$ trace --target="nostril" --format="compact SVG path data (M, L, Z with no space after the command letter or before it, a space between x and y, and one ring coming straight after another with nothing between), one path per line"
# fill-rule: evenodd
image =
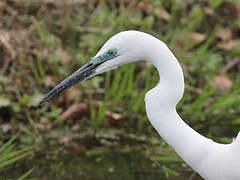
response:
M93 63L88 63L90 64L87 64L86 68L87 68L93 65Z

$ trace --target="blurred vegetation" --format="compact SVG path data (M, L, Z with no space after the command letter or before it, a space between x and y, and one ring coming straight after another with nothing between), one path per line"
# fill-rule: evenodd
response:
M19 150L15 150L16 148L14 144L12 143L16 138L19 135L17 134L11 138L7 143L3 144L0 148L0 170L5 167L9 165L13 164L17 161L22 159L30 154L31 154L31 150L33 149L33 146L25 147L23 147ZM26 172L25 174L18 178L18 180L22 180L27 178L30 175L34 168L33 168ZM4 179L6 178L4 177L3 177ZM10 176L9 177L10 179Z
M124 30L135 29L150 33L165 42L178 58L184 70L185 80L185 94L178 106L178 111L183 119L192 127L200 133L222 143L229 143L237 134L240 128L240 95L239 63L240 59L240 5L239 1L213 0L108 0L44 0L40 1L2 0L0 4L0 157L0 177L19 177L25 173L35 179L172 179L178 180L185 179L197 180L201 179L183 162L159 136L149 123L145 113L144 96L147 91L156 85L159 79L158 74L152 66L145 62L126 65L116 70L96 77L68 90L50 102L39 107L39 102L46 92L90 59L107 39L116 33ZM10 159L2 159L1 153L3 148L9 146L5 154L14 159L15 165L1 166L2 162ZM17 135L10 141L12 145L6 144L16 133ZM35 148L28 154L34 144Z

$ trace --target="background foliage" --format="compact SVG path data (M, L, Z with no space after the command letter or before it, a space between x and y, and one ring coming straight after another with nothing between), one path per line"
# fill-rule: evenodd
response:
M47 104L39 106L39 102L46 92L90 59L107 39L116 33L124 30L135 29L150 33L165 42L178 58L184 70L186 88L184 96L178 106L178 111L183 119L192 127L200 133L221 143L228 143L237 135L240 125L239 97L240 85L239 73L240 51L240 5L239 1L209 0L99 0L57 0L27 1L17 0L13 1L4 0L0 2L0 144L2 145L18 132L17 136L11 142L16 143L5 153L21 152L10 156L21 160L10 166L1 166L2 158L0 152L0 177L20 177L23 173L32 172L30 177L37 179L171 179L179 180L184 179L198 180L202 179L197 175L180 159L174 153L152 128L145 115L144 96L147 91L156 85L159 79L158 75L152 65L145 62L126 65L116 70L96 77L70 89Z

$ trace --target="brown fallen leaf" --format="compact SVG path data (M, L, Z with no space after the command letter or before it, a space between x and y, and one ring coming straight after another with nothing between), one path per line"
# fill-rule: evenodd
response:
M111 125L118 125L123 122L123 121L125 118L126 117L122 114L112 112L108 111L106 111L106 114L105 112L107 122Z
M232 88L232 82L227 76L223 75L218 75L214 77L212 83L210 84L214 87L215 87L219 88L221 92L227 92L231 90Z
M5 9L7 5L6 2L0 1L0 11L4 10Z
M68 108L65 112L62 113L61 117L62 121L65 121L69 119L76 118L74 117L85 115L89 113L89 106L85 103L80 103L78 104L74 104L69 107Z
M76 119L74 118L85 116L89 116L90 112L90 106L89 101L84 101L84 102L76 104L74 104L70 106L62 113L60 117L63 123L71 119ZM45 125L38 123L40 124L36 124L36 127L43 130L46 129L51 129L59 123L59 121L57 120L54 121L49 123ZM95 101L95 100L91 103L97 108L98 108L104 104L100 101ZM117 123L117 120L119 120L118 116L116 115L117 113L113 115L111 115L111 112L108 117L110 118L108 119L115 119ZM76 131L79 127L80 126L76 126L73 130L75 129ZM59 97L57 100L60 99Z
M171 18L171 16L165 9L161 8L157 8L154 10L154 14L158 17L164 20L169 21Z
M74 131L78 131L80 128L80 126L81 125L77 124L75 125L71 128L73 132Z
M46 125L39 123L35 123L33 124L35 128L39 129L44 130L48 129Z
M138 4L138 6L137 7L148 14L152 13L150 11L149 5L150 3L150 0L141 0Z
M222 28L220 29L219 29L216 36L222 40L223 41L227 41L231 39L232 37L232 33L231 29L227 28Z
M71 119L78 117L85 116L83 115L88 115L89 113L89 107L87 103L77 103L79 104L74 104L69 107L68 108L67 110L62 113L61 117L60 117L63 123L68 120ZM56 120L52 122L47 124L47 129L51 129L52 128L60 122L57 120Z
M190 48L203 42L204 40L205 42L206 37L205 35L197 32L183 32L179 34L179 37L178 35L175 45L176 43L176 46L182 47L186 47Z
M9 6L7 6L6 9L9 14L13 16L17 16L18 14L16 10Z
M236 40L231 40L224 42L218 44L217 47L224 50L229 51L233 49L239 44L240 44L240 40L238 39L234 39Z
M189 40L193 40L195 44L198 44L202 42L206 39L206 36L203 34L195 32L190 32L192 33L188 33L188 36Z
M203 9L206 14L210 16L214 16L215 15L215 11L212 9L208 7L204 7Z

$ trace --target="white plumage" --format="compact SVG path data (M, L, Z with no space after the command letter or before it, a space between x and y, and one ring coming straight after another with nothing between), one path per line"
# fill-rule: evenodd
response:
M160 80L157 86L150 90L145 96L146 112L151 123L159 134L175 151L189 166L207 180L240 180L240 133L234 141L230 144L219 144L201 135L194 130L183 121L176 111L176 106L182 97L184 92L184 78L181 66L176 58L166 45L161 41L149 34L137 31L125 31L115 35L106 42L94 58L87 64L61 83L51 91L48 94L41 103L45 102L58 93L77 83L82 81L94 75L102 73L116 68L121 65L140 60L145 60L153 64L159 72ZM113 51L111 54L109 50Z

